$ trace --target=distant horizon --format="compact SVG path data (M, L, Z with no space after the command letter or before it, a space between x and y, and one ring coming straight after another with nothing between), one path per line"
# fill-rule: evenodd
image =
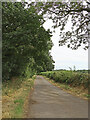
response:
M70 70L70 68L73 70L74 70L74 67L68 67L68 68L55 68L55 66L54 66L54 70L61 70L61 69ZM89 68L77 68L75 70L90 70ZM75 67L77 67L75 66Z
M59 70L63 69L66 70L70 70L70 68L73 70L74 70L74 66L71 67L72 66L66 67L65 66L61 68L54 66L54 70ZM90 70L88 66L88 68L79 68L75 66L75 70Z
M71 70L69 69L53 69L56 70ZM90 69L75 69L78 70L90 70ZM74 70L73 68L72 70Z

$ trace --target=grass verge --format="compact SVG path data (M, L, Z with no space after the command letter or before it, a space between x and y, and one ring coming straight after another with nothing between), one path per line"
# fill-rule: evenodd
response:
M13 82L9 81L5 83L3 83L2 90L2 118L25 118L25 114L24 114L26 111L26 107L27 105L25 104L28 104L27 98L28 98L30 92L33 88L35 76L31 79L30 77L30 79L14 78L13 77L12 81Z
M46 79L52 84L67 92L75 96L77 96L83 99L89 100L88 99L90 96L88 94L88 89L84 89L84 87L83 86L79 86L75 87L77 86L73 87L64 83L60 83L56 82L52 79L46 77L46 76L42 76Z

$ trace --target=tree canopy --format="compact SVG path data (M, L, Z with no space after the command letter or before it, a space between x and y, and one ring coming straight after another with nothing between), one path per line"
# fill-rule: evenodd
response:
M2 46L3 44L2 50L3 54L2 55L3 77L4 81L5 79L9 79L13 76L22 76L26 77L29 76L29 77L38 72L49 70L52 70L54 67L52 58L49 52L53 44L50 38L51 36L51 34L49 30L46 31L43 27L44 20L42 16L43 15L38 15L34 7L34 6L27 7L27 8L25 7L27 3L23 2L12 3L10 2L3 2L2 5Z
M60 37L59 44L60 46L68 44L67 45L68 47L73 49L77 49L82 45L84 45L84 49L87 49L89 46L90 30L90 2L85 0L81 0L77 2L50 2L40 3L42 2L35 4L37 3L32 3L30 4L34 4L32 5L36 7L38 13L44 15L44 17L49 18L47 19L52 19L54 23L53 28L61 27L60 28ZM71 18L72 26L71 30L69 29L68 31L64 31L65 27L68 22L69 18ZM45 15L46 13L46 17Z

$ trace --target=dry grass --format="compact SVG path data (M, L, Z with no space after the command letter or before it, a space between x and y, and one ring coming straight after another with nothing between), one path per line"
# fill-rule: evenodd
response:
M34 79L26 79L20 80L22 79L13 78L12 82L3 83L3 88L2 93L3 91L2 102L2 118L22 118L25 116L23 115L25 110L26 99L28 95L29 94L31 89L32 89L34 83Z

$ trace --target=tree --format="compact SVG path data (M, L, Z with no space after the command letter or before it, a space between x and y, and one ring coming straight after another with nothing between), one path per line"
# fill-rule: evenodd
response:
M3 69L3 79L9 79L14 76L22 76L24 77L31 76L36 73L34 72L38 72L41 71L37 69L38 67L43 69L42 70L44 71L43 65L39 63L45 62L44 63L45 65L46 61L41 61L44 59L41 59L42 55L42 53L47 54L44 58L45 58L45 60L50 59L52 58L50 57L48 53L52 46L52 42L50 38L51 35L49 30L47 31L43 28L43 24L44 20L42 16L43 15L38 15L36 11L33 6L31 6L26 8L24 7L28 4L24 2L13 3L9 2L3 2L2 7L3 5L2 14L2 40L3 38L2 43L3 47L2 52L3 52L2 59L3 65L2 63ZM52 59L51 61L49 60L49 61L51 65L53 63ZM52 67L51 68L52 70Z
M54 23L53 29L54 28L60 27L60 39L59 44L60 46L68 44L67 45L68 47L73 49L77 49L82 45L84 45L84 49L87 49L89 46L90 30L90 26L89 28L90 22L90 2L85 0L83 1L81 0L77 2L52 2L40 3L34 4L36 3L30 3L33 4L36 8L38 13L44 15L44 19L46 16L48 19L52 19ZM71 16L72 26L72 31L68 30L66 33L64 30L64 29L68 21L68 20Z

